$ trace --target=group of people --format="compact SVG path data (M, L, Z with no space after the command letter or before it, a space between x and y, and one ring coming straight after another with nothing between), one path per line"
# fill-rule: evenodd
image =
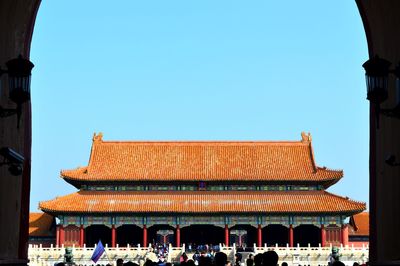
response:
M220 248L219 245L206 244L202 245L198 245L194 243L188 243L187 246L187 251L190 252L196 251L205 252L213 253L214 252L218 252Z
M217 252L212 256L208 255L205 253L201 253L201 255L197 256L192 259L188 259L187 256L183 256L186 254L182 254L180 265L183 266L196 266L194 265L203 266L242 266L242 256L239 252L235 256L235 261L229 261L227 255L222 252ZM274 251L268 251L262 254L258 254L255 256L249 255L246 261L246 266L276 266L278 263L278 254Z
M185 252L180 256L180 266L275 266L279 265L284 266L288 266L288 263L284 262L278 265L279 256L275 251L271 250L263 253L255 254L257 255L249 254L244 264L241 252L236 254L234 261L229 261L227 255L222 252L196 252L190 259ZM163 258L164 252L169 252L161 246L159 247L155 247L139 264L131 261L126 262L122 259L116 259L116 266L172 266L174 265ZM328 265L331 266L346 266L343 262L339 261L338 257L331 260ZM66 263L58 263L57 266L62 266L67 265ZM353 266L358 266L358 263L354 263ZM105 266L112 266L112 264L108 264ZM104 265L96 264L100 266Z

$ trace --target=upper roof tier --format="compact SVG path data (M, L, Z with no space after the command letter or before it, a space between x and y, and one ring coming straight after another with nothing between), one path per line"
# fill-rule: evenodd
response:
M315 164L310 134L302 133L302 140L298 141L172 141L166 142L130 141L103 141L101 133L94 137L88 166L75 169L61 171L61 175L64 179L72 184L77 185L89 182L108 182L112 181L127 182L137 181L160 182L180 181L184 182L191 181L212 181L221 182L230 181L241 182L245 181L258 182L287 182L318 183L327 187L337 182L344 175L342 170L331 170L319 167Z

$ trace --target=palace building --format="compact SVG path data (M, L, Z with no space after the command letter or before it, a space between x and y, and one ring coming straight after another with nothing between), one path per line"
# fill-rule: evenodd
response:
M343 177L343 171L319 167L315 162L310 134L302 133L300 141L181 141L159 142L135 141L104 141L101 133L94 136L88 166L60 172L64 180L77 188L78 192L39 203L41 211L60 219L56 231L56 244L93 246L99 239L111 246L140 245L147 246L151 243L170 243L174 246L193 244L255 245L307 246L348 244L348 228L344 219L367 209L365 204L325 191Z

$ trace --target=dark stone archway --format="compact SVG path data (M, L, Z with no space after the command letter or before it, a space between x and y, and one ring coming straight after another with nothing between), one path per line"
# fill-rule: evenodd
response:
M143 236L143 229L136 225L123 225L116 228L116 239L117 244L122 247L126 247L129 243L130 246L137 246L138 244L142 244Z
M22 155L24 159L22 175L16 178L8 171L8 167L0 167L0 194L3 196L0 201L1 210L0 221L0 261L5 260L11 262L23 263L28 257L29 219L29 209L31 185L31 162L32 128L31 103L28 102L22 105L21 116L22 114L21 124L19 130L15 125L14 119L0 119L0 147L10 147ZM5 62L12 58L16 58L20 54L25 58L29 59L32 36L37 12L41 1L39 0L28 0L26 1L0 1L0 38L1 42L0 57L0 63L3 68ZM6 75L1 75L0 80L2 86L2 93L0 93L0 102L3 107L8 100L7 94L3 92L8 90L8 86L6 82Z
M231 246L234 242L235 243L237 247L243 246L244 247L248 247L253 246L256 242L257 244L257 228L253 226L249 225L243 225L245 224L241 225L236 225L230 228L230 244Z
M321 242L321 229L318 227L314 225L300 225L294 228L294 245L307 246L308 246L309 243L312 247L317 247Z
M88 247L92 247L96 244L97 244L100 239L104 247L107 243L111 248L111 229L108 227L104 225L91 225L85 229L86 240L86 244Z
M172 243L170 244L175 245L175 234L176 230L173 226L165 224L161 225L154 225L149 227L148 230L148 242L154 244L167 244Z
M196 246L201 245L217 245L224 242L224 228L212 225L192 225L181 228L181 243L185 243L187 246L190 242Z
M289 235L289 230L286 226L276 224L272 224L267 226L262 229L262 237L263 243L265 243L269 246L274 246L277 244L282 247L287 245L289 241L288 237Z

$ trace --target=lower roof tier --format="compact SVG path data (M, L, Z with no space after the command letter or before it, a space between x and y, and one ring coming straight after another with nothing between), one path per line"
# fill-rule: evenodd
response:
M81 191L39 203L39 208L45 212L54 214L71 213L90 213L94 214L111 213L166 213L193 214L216 213L317 213L341 213L350 215L361 212L366 209L366 204L335 195L325 191L245 191L220 192L208 191L186 192L179 191L159 192L148 191L144 192L137 192L131 191L127 192L115 191Z

